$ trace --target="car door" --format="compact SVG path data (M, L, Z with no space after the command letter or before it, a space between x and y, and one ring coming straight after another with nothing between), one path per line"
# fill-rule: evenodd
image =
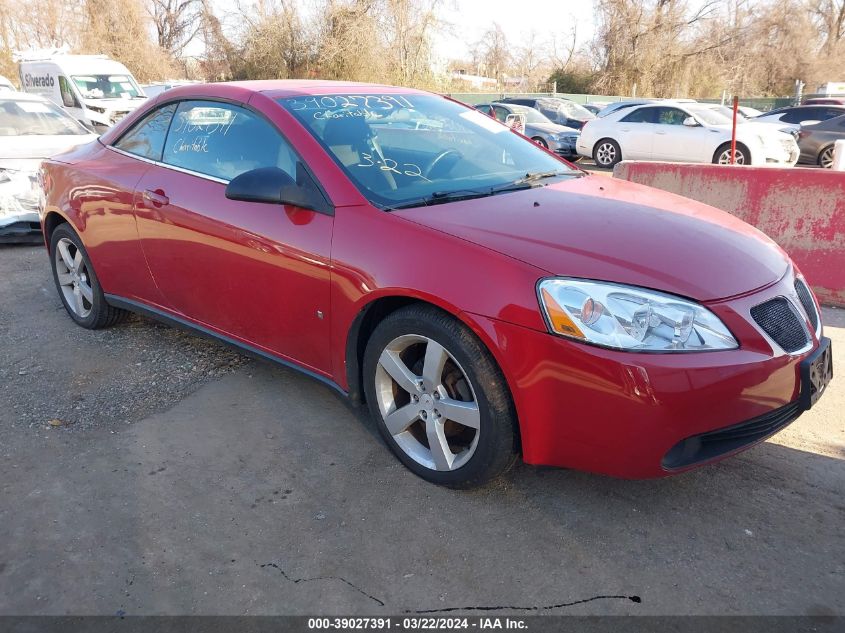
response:
M676 107L659 106L654 108L654 130L653 155L656 160L696 162L704 162L707 154L705 147L707 140L707 135L712 135L708 129L700 125L696 126L684 126L683 121L691 116L688 112Z
M137 223L134 214L134 197L137 184L161 154L173 108L158 110L145 116L113 145L104 148L85 165L86 183L70 188L69 197L84 230L83 237L104 292L161 307L165 302L154 283L138 239Z
M161 163L151 168L138 183L135 204L140 241L156 283L174 309L191 320L259 350L289 359L325 375L329 369L329 270L334 214L284 205L229 200L225 196L227 182L250 169L275 166L300 181L311 176L292 147L271 123L256 111L226 102L196 100L180 102L170 126Z
M653 123L656 108L646 106L633 109L622 117L616 125L612 126L613 132L609 135L619 143L623 158L628 159L634 159L653 160L653 151L655 127Z

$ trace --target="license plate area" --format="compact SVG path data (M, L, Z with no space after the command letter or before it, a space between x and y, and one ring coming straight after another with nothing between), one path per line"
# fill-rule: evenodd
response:
M800 364L801 388L799 399L803 409L809 409L815 404L824 392L833 375L832 356L832 348L830 338L823 337L820 342L819 348Z

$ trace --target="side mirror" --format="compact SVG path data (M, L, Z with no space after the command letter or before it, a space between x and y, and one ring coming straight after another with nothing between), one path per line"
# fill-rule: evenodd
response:
M689 127L697 127L701 125L699 123L694 117L690 116L683 120L683 125Z
M229 182L225 191L226 198L239 201L275 204L285 204L330 214L330 208L301 164L297 164L297 178L301 185L286 172L276 167L266 167L250 170L239 175Z
M78 107L76 103L76 99L75 99L73 94L68 92L63 91L61 94L62 100L64 106L69 108Z

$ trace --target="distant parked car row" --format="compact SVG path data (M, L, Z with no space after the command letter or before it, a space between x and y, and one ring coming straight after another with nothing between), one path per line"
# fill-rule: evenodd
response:
M593 158L598 166L610 168L623 159L670 161L726 164L731 162L732 119L712 106L685 100L669 101L647 101L631 104L621 102L608 113L601 111L600 116L583 127L577 145L579 155ZM737 128L737 139L734 160L737 164L756 165L794 165L799 157L799 150L794 137L772 125L744 121Z
M525 129L524 134L540 145L571 161L576 161L580 159L576 149L576 143L578 136L578 130L555 123L537 109L530 107L513 103L497 103L481 104L473 106L478 110L506 124L509 115L520 114L525 117Z

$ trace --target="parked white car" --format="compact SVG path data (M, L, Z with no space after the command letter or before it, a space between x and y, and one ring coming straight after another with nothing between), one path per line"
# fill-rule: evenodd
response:
M9 79L1 75L0 76L0 93L5 92L13 92L17 90L15 88Z
M600 167L611 167L623 159L727 164L730 160L730 148L732 121L721 113L696 103L658 102L623 109L590 122L583 128L577 144L577 150L580 155L593 158ZM794 137L769 125L745 122L737 126L737 144L735 158L736 164L792 166L797 162L799 151Z
M42 160L78 145L94 141L98 136L91 133L64 110L46 99L36 95L14 92L2 92L0 96L0 242L40 240L39 204L41 192L38 182L38 171Z

